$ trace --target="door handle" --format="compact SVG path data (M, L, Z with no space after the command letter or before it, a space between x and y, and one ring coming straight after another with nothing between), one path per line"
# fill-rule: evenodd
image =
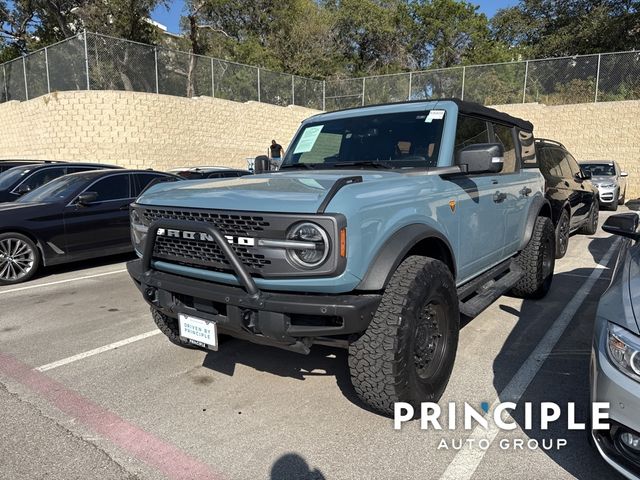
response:
M531 188L524 186L519 192L521 196L526 197L531 193L532 193L532 189L529 189Z
M494 193L493 197L493 201L496 203L500 203L504 201L507 197L507 195L506 193L502 193L498 191Z

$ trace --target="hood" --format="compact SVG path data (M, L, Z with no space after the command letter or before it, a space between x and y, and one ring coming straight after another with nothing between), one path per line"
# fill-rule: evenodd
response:
M214 179L159 183L145 192L137 199L137 203L146 205L245 211L253 211L287 213L315 213L334 183L342 177L361 176L366 183L381 182L399 177L403 174L389 171L347 170L327 170L325 171L290 171L228 179Z
M27 203L7 202L5 203L0 203L0 225L7 227L8 226L24 225L25 222L41 220L61 211L61 206L49 203Z
M616 184L618 179L614 176L592 176L591 181L594 185L607 184Z

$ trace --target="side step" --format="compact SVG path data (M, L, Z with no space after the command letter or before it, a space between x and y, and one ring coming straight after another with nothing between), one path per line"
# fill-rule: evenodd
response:
M502 295L509 290L520 280L524 273L518 265L510 260L495 267L468 283L462 286L458 290L458 298L460 299L459 308L461 314L470 317L474 317L478 315Z

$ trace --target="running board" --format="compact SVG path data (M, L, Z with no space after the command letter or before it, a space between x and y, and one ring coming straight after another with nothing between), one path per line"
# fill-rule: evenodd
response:
M512 288L522 277L524 272L516 263L509 260L491 269L470 282L458 288L459 308L461 314L472 318L478 315L485 309L501 296Z

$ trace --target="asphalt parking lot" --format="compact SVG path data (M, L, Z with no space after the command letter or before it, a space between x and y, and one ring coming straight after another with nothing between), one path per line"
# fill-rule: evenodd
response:
M188 351L171 345L154 327L148 310L123 267L126 256L50 270L31 282L0 290L0 478L15 479L100 479L211 478L221 479L506 478L617 478L588 443L585 431L567 431L565 417L546 431L524 431L521 410L512 415L519 427L509 432L421 430L419 420L394 430L393 421L364 409L350 385L345 351L318 346L307 356L228 339L217 352ZM478 405L500 401L577 403L577 421L586 421L588 406L588 371L592 325L598 298L607 286L616 254L616 239L601 231L593 237L573 235L567 256L558 262L551 294L541 301L524 301L504 296L478 317L464 324L453 376L441 404L454 401ZM564 438L568 444L560 449L517 449L515 440L542 440ZM491 438L490 447L455 449L452 440Z

